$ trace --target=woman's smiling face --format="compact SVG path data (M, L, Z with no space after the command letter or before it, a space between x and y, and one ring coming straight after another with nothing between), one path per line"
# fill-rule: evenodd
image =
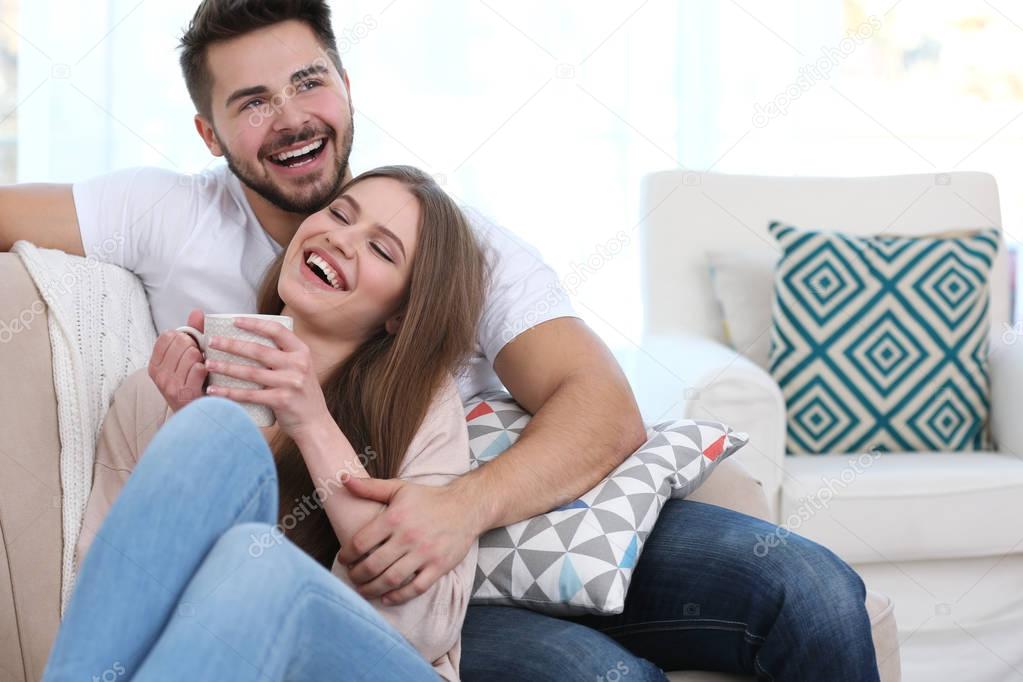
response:
M421 212L419 202L402 182L391 178L372 177L355 183L326 207L305 219L290 242L283 261L277 290L292 316L300 316L308 327L355 341L365 340L390 320L389 331L395 331L394 320L406 298L416 249Z

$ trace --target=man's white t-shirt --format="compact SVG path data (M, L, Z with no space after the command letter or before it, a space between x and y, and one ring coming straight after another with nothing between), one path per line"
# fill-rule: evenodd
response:
M73 195L86 256L126 268L136 274L144 285L158 333L185 324L190 310L198 308L208 313L255 312L259 285L269 265L284 250L262 228L251 209L238 178L224 165L200 175L187 175L156 168L135 168L122 170L73 184ZM457 378L463 401L482 392L502 388L492 366L502 347L522 332L545 321L561 317L578 317L555 273L533 247L471 209L464 209L488 256L493 271L484 310L478 329L476 350L464 371Z

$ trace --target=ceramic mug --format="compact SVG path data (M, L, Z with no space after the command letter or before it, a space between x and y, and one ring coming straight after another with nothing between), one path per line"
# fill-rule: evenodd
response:
M187 334L193 338L207 359L252 366L261 366L256 361L217 349L209 349L208 342L213 336L220 336L249 341L276 348L276 344L269 338L237 327L234 323L235 319L243 317L279 322L289 329L293 329L292 317L277 315L247 314L206 314L204 320L205 333L189 326L178 327L176 330ZM261 404L238 402L259 427L271 426L277 421L271 408ZM233 388L260 389L262 385L213 372L208 372L209 385Z

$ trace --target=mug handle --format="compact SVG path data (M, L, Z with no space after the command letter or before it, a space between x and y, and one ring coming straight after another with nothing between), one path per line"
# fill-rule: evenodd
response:
M176 327L175 331L182 332L190 336L194 340L201 351L205 353L204 342L204 334L195 328L187 325L185 326Z

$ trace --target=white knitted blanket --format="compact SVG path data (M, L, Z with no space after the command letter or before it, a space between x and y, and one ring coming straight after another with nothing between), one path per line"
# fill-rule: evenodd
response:
M91 258L72 256L57 250L41 249L26 241L18 241L11 250L19 255L48 307L48 321L61 448L60 473L63 497L62 508L63 531L61 617L75 583L74 554L91 485L97 437L114 391L128 374L147 363L157 336L142 283L128 270Z

